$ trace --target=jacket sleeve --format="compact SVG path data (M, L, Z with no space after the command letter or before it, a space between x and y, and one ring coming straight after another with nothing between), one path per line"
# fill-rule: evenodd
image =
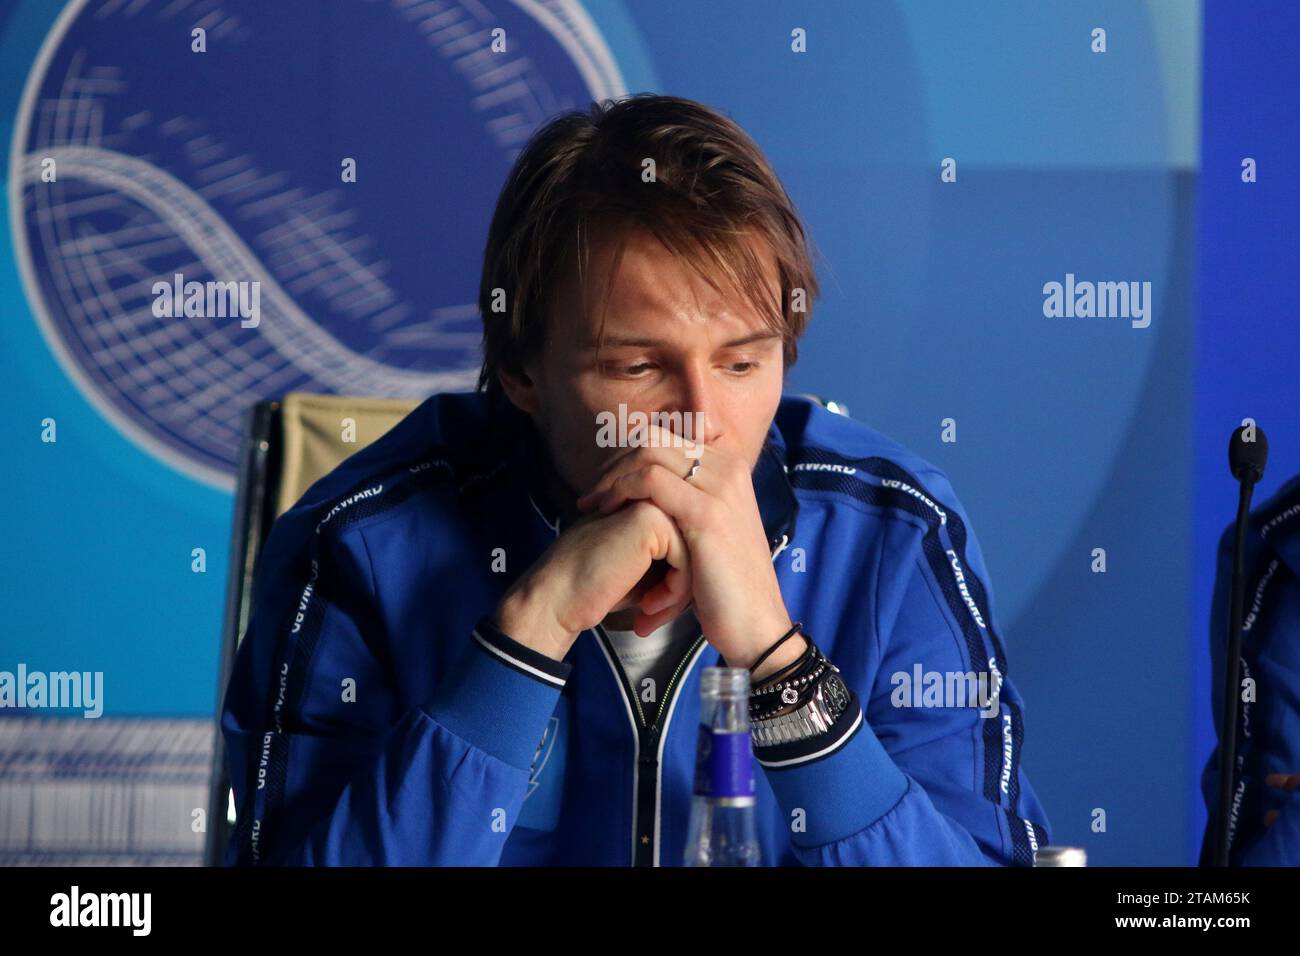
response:
M1279 541L1290 525L1280 524L1266 541L1258 529L1298 497L1300 479L1293 479L1273 500L1252 514L1248 528L1241 676L1254 682L1254 694L1239 703L1236 758L1237 768L1231 829L1230 863L1235 866L1300 866L1300 790L1289 793L1263 785L1270 774L1300 774L1300 582L1281 550L1294 555L1297 541ZM1208 814L1200 861L1203 866L1213 863L1217 833L1220 746L1223 738L1223 702L1234 526L1229 524L1220 540L1215 586L1210 617L1211 682L1210 698L1217 743L1202 771L1201 787ZM1263 825L1264 816L1274 809L1280 814L1269 827Z
M1288 794L1278 793L1277 800L1284 801L1279 808L1279 816L1265 829L1261 823L1253 829L1250 839L1239 845L1234 841L1230 856L1231 866L1260 866L1293 867L1300 866L1300 790ZM1211 823L1207 828L1204 838L1202 862L1208 865L1213 859L1213 843L1215 832L1212 823L1215 814L1211 814ZM1213 763L1212 778L1217 781L1217 763ZM1210 799L1217 799L1217 785Z
M303 560L281 561L287 529L263 551L250 624L238 653L221 718L237 805L237 822L226 863L301 865L496 865L525 798L534 752L572 666L513 642L486 615L465 641L428 701L401 706L377 609L375 584L364 539L356 527L341 535L314 535Z
M939 505L946 518L942 523L904 512L883 536L875 585L874 658L881 663L862 688L854 688L849 708L830 731L811 741L758 749L756 755L787 818L803 822L791 834L795 854L805 866L1032 865L1034 849L1049 842L1047 817L1020 764L1024 729L1022 698L1008 679L1005 656L994 633L982 554L945 477L935 472L919 490ZM946 701L925 678L934 673L953 687ZM965 694L970 706L953 705L954 694ZM982 674L986 693L977 690ZM857 692L867 693L864 707Z

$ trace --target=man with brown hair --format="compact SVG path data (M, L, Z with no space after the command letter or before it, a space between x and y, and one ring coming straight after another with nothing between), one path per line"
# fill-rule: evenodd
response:
M560 117L537 132L517 159L492 217L480 289L485 357L477 393L433 395L397 427L314 486L274 527L261 559L249 626L222 712L239 812L230 862L307 864L666 865L681 863L691 796L701 669L719 665L750 668L758 836L764 863L817 865L1028 864L1047 837L1046 818L1020 765L1024 712L993 625L981 551L943 473L869 427L781 391L818 288L802 227L778 179L752 140L727 117L687 99L643 94Z

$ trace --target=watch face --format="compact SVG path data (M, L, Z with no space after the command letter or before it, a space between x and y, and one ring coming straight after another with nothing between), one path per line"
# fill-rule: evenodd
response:
M842 679L835 673L829 673L823 684L823 697L831 714L837 717L847 707L849 700L848 690Z

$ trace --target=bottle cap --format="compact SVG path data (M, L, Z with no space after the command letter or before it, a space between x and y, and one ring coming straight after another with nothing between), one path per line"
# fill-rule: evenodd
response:
M1086 867L1086 852L1083 848L1066 846L1043 846L1036 851L1034 867Z
M746 668L709 667L701 671L701 691L704 695L747 698L750 690L750 675Z

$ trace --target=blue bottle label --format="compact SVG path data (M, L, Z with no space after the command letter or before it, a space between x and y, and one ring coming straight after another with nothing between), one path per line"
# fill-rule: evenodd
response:
M712 798L753 797L756 792L750 731L728 733L715 731L701 723L697 743L697 760L694 787L694 795Z

